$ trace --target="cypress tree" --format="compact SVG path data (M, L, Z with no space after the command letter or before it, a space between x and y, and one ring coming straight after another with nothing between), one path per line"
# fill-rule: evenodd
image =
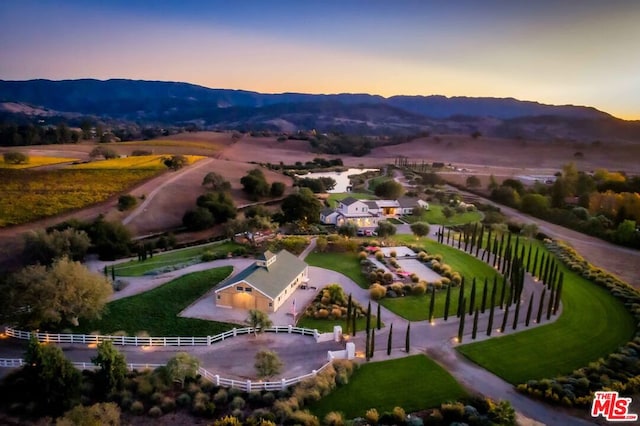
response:
M537 268L535 276L538 277L539 280L542 280L542 273L543 267L547 254L544 252L543 252L539 263Z
M431 297L430 303L429 306L429 314L428 318L430 323L433 322L434 318L435 298L435 286L432 286Z
M461 249L462 235L459 231L458 234L458 239L457 243L458 241L457 249L459 250Z
M393 328L393 324L392 322L390 326L389 333L387 343L387 355L390 356L392 347L392 336Z
M493 303L490 307L489 317L487 329L487 336L491 336L494 318L494 312L495 306Z
M536 320L538 324L541 323L542 315L544 304L546 290L546 286L542 292L539 301L537 316Z
M464 251L467 252L468 252L469 243L470 241L470 237L467 231L466 227L465 226L464 233L464 242L465 240Z
M473 341L474 340L476 339L478 322L479 313L479 309L477 307L474 314L473 322L472 337Z
M521 302L519 298L516 303L516 309L515 309L513 325L512 326L513 330L516 330L519 319L519 317Z
M459 317L465 313L465 310L461 306L464 296L464 287L465 283L464 276L462 278L459 294L458 301L457 317Z
M371 328L371 302L369 301L367 310L366 323L366 331L368 334Z
M462 314L460 317L458 333L458 343L462 343L465 324L465 320L466 314L465 316L466 308L466 298L463 298L461 308L462 306Z
M486 306L487 297L488 291L488 282L487 277L485 277L483 290L481 304L481 313L483 313L484 314Z
M490 256L492 248L492 228L490 227L489 226L488 230L486 247L483 253L483 261L486 253L487 258L486 262L489 263L490 261Z
M505 332L506 326L508 320L509 312L509 305L508 305L505 307L504 314L500 330L503 334Z
M450 243L450 240L451 228L447 228L447 245L451 244Z
M476 247L475 257L478 257L479 253L479 251L482 247L483 245L484 229L484 225L481 225L480 229L480 233L477 241L476 242Z
M550 319L553 306L553 304L555 293L555 286L552 285L548 304L547 308L546 319L548 320Z
M533 304L533 293L531 293L527 311L525 325L527 327L529 326L532 312Z
M539 255L539 247L537 247L535 253L533 266L530 270L530 272L534 277L538 278L536 271L538 263Z
M367 329L366 334L365 351L366 361L369 361L370 359L370 347L371 331Z
M351 315L352 320L352 336L355 337L356 335L356 310L354 306L352 316Z
M560 274L555 296L553 311L553 315L556 315L558 310L561 297L561 294L563 286L564 277L563 272L560 272Z
M112 264L111 271L112 282L113 280L115 283L116 278L115 273L115 268Z
M469 314L470 316L473 312L475 306L476 298L476 278L474 277L472 281L472 285L470 297L469 310Z
M108 277L108 268L105 264L104 269L104 276L107 277Z
M525 269L526 271L530 271L531 261L532 248L533 246L530 242L529 244L527 258Z
M410 327L411 323L409 322L408 322L405 339L405 349L406 353L409 353L410 349Z
M374 357L375 347L375 330L371 330L370 349L370 358L372 358Z
M448 317L450 304L451 290L452 286L450 282L447 286L447 291L445 300L444 313L444 321L447 321Z
M503 309L505 299L505 295L507 284L507 282L506 277L503 277L502 287L501 291L500 302L500 309Z
M348 335L350 331L352 310L352 294L350 293L348 297L347 305L347 309L346 328L345 327L347 336Z
M380 330L381 328L381 308L379 302L377 305L377 325L376 323L377 330Z

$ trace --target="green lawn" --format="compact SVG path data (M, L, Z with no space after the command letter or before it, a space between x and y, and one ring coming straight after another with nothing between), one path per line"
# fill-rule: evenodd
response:
M410 215L403 217L410 223L421 221L433 224L456 225L477 222L483 219L482 213L477 211L461 213L455 213L451 218L447 219L442 212L443 206L438 204L429 203L429 210L419 216Z
M116 332L123 331L130 335L135 335L143 330L151 336L199 336L214 335L231 329L235 326L230 324L204 320L178 317L179 313L229 275L233 269L227 266L185 275L147 292L114 301L107 304L107 311L100 320L81 323L74 333L87 333L98 331L103 334L112 334Z
M346 193L338 193L330 194L328 198L327 197L327 202L331 208L337 208L338 201L350 197L357 199L378 199L374 194L370 193L344 192Z
M154 257L142 261L134 260L116 265L115 272L117 276L128 276L130 277L141 276L155 270L170 267L177 268L181 266L187 266L194 263L200 263L203 252L212 252L215 254L225 255L242 246L233 242L215 242L209 244L169 251L165 253L154 255Z
M346 333L346 320L336 320L320 319L305 317L301 317L297 324L298 327L302 327L310 329L315 329L321 332L333 332L333 327L336 325L340 325L344 333ZM356 318L356 331L362 331L366 330L366 318ZM371 329L375 328L376 326L377 317L373 314L371 317ZM384 323L381 323L382 327L384 327Z
M355 371L349 384L336 389L331 394L309 407L311 411L321 419L330 411L342 411L348 419L363 415L369 409L375 407L379 413L392 410L396 406L403 407L407 413L437 406L443 402L464 398L467 394L451 375L432 360L423 355L416 355L409 357L365 364Z
M312 252L304 260L311 266L316 266L339 272L343 274L351 279L363 288L368 288L369 284L361 272L360 264L357 253L336 253L332 252L328 253L320 253Z
M555 323L528 331L459 347L459 351L473 361L511 383L516 384L529 380L566 374L612 352L633 337L636 327L635 321L624 305L604 289L569 271L563 265L561 269L565 275L562 295L563 313Z

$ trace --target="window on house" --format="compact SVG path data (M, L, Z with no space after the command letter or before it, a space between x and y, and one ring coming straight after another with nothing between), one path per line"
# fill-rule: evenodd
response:
M252 288L250 287L246 287L243 289L247 292L252 292Z
M243 291L243 287L241 286L237 286L236 289L238 291Z
M217 299L220 300L221 298L221 296L219 295L217 295Z
M273 303L271 302L269 302L269 307L273 307Z

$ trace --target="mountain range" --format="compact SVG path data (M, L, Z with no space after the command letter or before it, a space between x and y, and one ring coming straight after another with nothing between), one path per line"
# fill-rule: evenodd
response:
M146 125L182 125L191 123L203 128L250 130L292 131L314 129L318 131L366 134L410 134L427 131L431 133L462 133L478 131L485 135L533 139L620 140L640 141L640 121L625 121L591 107L567 105L559 106L506 98L488 98L425 96L399 96L385 97L366 94L338 94L324 95L295 93L265 94L243 90L213 89L186 83L116 79L108 80L83 79L55 81L39 79L24 81L0 81L0 110L4 117L36 116L69 117L89 116L107 120L119 120Z

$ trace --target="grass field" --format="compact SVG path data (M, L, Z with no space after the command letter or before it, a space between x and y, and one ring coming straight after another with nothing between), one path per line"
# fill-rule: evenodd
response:
M177 267L181 265L187 265L196 263L200 263L201 256L206 252L212 252L213 255L225 255L242 246L233 242L217 242L199 246L176 250L156 255L152 258L148 258L142 261L134 260L116 265L115 272L117 276L133 277L145 275L151 271L167 267Z
M232 267L222 267L185 275L154 289L140 294L110 302L107 306L107 311L100 320L81 323L74 333L87 333L98 331L103 334L111 334L124 331L129 335L134 335L143 331L152 336L199 336L214 335L232 329L233 325L229 324L190 318L177 317L179 313L229 275L232 271Z
M73 158L54 157L42 156L29 156L29 162L25 164L6 164L2 158L0 158L0 168L15 169L21 169L37 167L42 166L51 165L76 161L79 159Z
M562 296L563 312L559 319L552 324L524 332L459 347L460 352L478 364L513 384L523 383L527 380L554 376L568 373L608 354L633 337L637 325L622 303L604 289L569 271L562 264L561 269L565 274Z
M472 212L458 213L456 212L451 218L447 219L442 212L443 206L438 204L432 204L430 203L428 211L419 216L408 215L404 217L410 224L419 221L428 222L426 223L434 224L457 225L476 222L482 220L482 213L476 211Z
M93 161L72 166L73 169L141 169L162 170L166 170L166 167L163 163L163 158L168 157L165 155L148 155L144 156L134 156L105 160ZM187 155L188 163L191 164L205 157Z
M304 260L311 266L316 266L339 272L343 274L351 279L363 288L368 288L369 284L361 272L361 271L357 253L310 253Z
M327 202L331 208L336 208L339 201L346 198L351 197L357 199L378 199L374 194L368 193L347 192L345 193L340 193L330 194L328 198L327 197Z
M330 411L339 411L345 414L346 418L362 417L368 409L375 407L379 412L392 411L395 406L399 406L410 412L437 406L442 402L461 399L467 395L463 388L459 385L451 375L430 359L423 355L417 355L409 357L365 364L355 371L349 384L336 389L329 395L308 408L321 419Z

